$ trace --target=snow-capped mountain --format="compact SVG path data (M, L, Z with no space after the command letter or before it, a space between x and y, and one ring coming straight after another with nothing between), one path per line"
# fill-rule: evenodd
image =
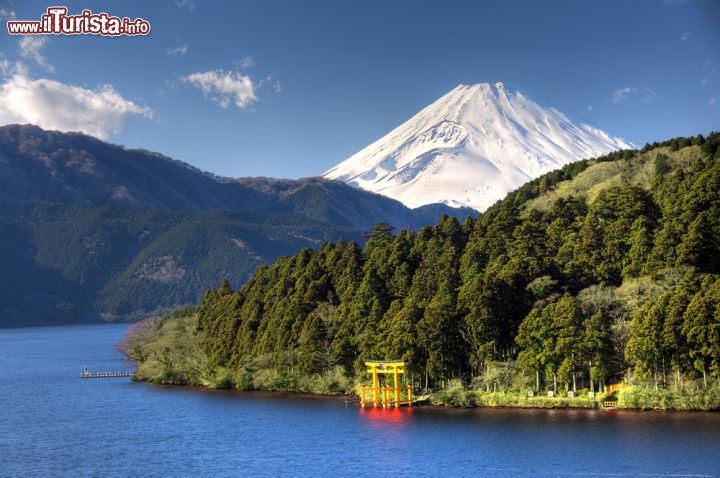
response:
M631 144L585 124L576 125L565 115L553 108L543 108L516 90L499 83L460 85L421 111L396 129L325 173L324 177L337 180L399 200L411 208L433 203L442 203L457 207L466 206L482 211L527 181L574 161L597 156L619 149L632 148Z

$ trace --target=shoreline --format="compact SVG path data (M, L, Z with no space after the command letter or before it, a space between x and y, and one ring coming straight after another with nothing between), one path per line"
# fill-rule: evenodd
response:
M246 397L278 399L295 399L343 403L347 406L351 405L359 410L364 410L359 405L360 401L356 394L328 394L308 392L289 391L243 390L225 388L213 388L202 385L159 383L132 377L132 382L162 389L197 392L198 393L214 393L229 394ZM449 412L478 410L535 411L539 410L554 411L579 411L613 413L623 412L640 413L650 412L680 414L695 414L702 413L719 414L720 410L687 410L652 408L623 408L617 407L611 408L579 406L529 406L497 405L477 405L465 407L435 404L428 400L415 404L411 408L416 409L441 410ZM376 410L383 412L392 412L396 407L377 407L365 406L364 411ZM404 405L401 410L409 408Z

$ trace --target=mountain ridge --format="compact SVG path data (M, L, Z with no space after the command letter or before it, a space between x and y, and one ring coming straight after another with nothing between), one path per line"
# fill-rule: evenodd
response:
M320 179L222 178L166 156L140 149L126 149L80 133L58 133L27 125L0 126L0 246L5 258L0 273L0 327L99 321L103 319L134 319L200 301L204 292L229 276L244 281L262 264L330 240L364 241L362 232L379 222L389 222L398 228L419 227L433 222L442 214L453 210L446 206L434 205L412 210L397 201L335 181Z
M49 131L30 125L9 125L0 127L0 213L17 215L25 205L36 201L91 205L111 205L136 209L196 210L216 209L238 211L301 213L313 219L354 228L369 228L380 218L397 226L404 226L409 223L430 224L437 217L427 217L423 211L412 211L396 201L383 196L355 189L338 182L315 177L296 179L252 178L230 178L218 176L161 154L141 149L126 149L80 133L64 133ZM327 207L323 210L317 203L304 201L303 196L311 196ZM359 202L362 207L352 207ZM474 213L468 210L460 213Z

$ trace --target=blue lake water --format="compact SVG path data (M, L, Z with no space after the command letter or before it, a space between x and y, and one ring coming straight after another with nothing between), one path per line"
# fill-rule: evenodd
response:
M122 324L26 329L0 329L0 476L497 476L720 476L720 414L543 410L445 410L426 407L387 411L362 411L344 400L286 395L201 390L181 387L161 387L119 379L80 380L79 374L84 364L95 370L122 370L127 366L112 349L126 328Z

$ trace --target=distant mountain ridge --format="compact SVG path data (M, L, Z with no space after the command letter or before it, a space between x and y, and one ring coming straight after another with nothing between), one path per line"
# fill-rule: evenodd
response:
M576 125L566 116L553 108L543 108L516 90L499 82L494 84L460 85L378 140L323 174L325 178L334 179L399 200L409 207L416 207L431 203L444 203L455 207L464 206L483 211L510 192L530 180L572 162L602 155L615 150L633 148L631 144L585 124Z
M413 210L392 199L319 177L296 180L261 178L222 178L166 156L142 150L130 150L81 134L52 132L28 125L0 126L0 247L5 261L0 271L0 326L13 326L133 318L199 301L204 291L216 285L223 277L247 278L261 264L331 240L363 241L362 232L378 222L388 222L399 228L418 227L435 222L442 213L457 211L443 205L433 205ZM469 209L460 213L476 214Z
M193 211L212 209L277 213L299 213L316 220L354 228L369 228L380 219L400 227L410 224L429 224L436 220L438 211L453 211L442 207L426 208L413 211L396 201L347 186L339 182L316 178L294 180L263 178L222 178L161 154L109 144L84 134L51 132L29 125L0 126L0 214L19 211L27 204L38 201L86 205L108 205L138 209L160 209Z

